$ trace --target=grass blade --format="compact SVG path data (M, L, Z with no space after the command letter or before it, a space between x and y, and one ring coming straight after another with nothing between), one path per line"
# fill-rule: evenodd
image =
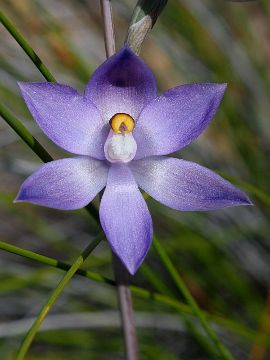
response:
M187 305L169 296L154 292L148 290L131 284L130 288L132 293L139 298L146 300L150 300L163 305L166 305L184 314L188 315L192 314L192 310L189 305ZM69 270L72 265L47 256L42 255L7 243L0 240L0 249L35 261L49 266L63 270ZM209 321L216 323L248 340L253 340L257 336L257 332L248 328L244 325L237 323L234 321L220 316L211 314L202 311ZM107 278L97 273L80 269L78 269L75 273L94 281L112 286L117 286L114 280ZM256 339L259 343L264 344L270 347L270 340L265 336L260 335Z
M169 257L156 238L153 238L153 245L157 253L163 264L166 269L182 295L192 310L192 312L199 320L202 326L209 337L213 342L219 352L222 359L227 360L234 360L231 354L229 351L223 344L219 339L215 332L211 327L206 317L202 311L199 308L196 302L189 291L189 290L175 268Z
M0 20L3 25L13 37L16 41L22 48L35 65L47 81L52 82L56 82L56 80L42 61L36 53L16 28L6 16L0 10Z
M0 104L0 114L7 123L19 136L35 153L43 162L48 162L53 160L53 159L50 155L45 149L38 141L27 129L16 117L11 114L7 108Z
M38 330L51 308L57 300L67 285L80 267L92 251L95 249L102 239L104 233L101 233L91 242L79 256L75 261L54 290L48 300L43 307L40 312L26 336L18 352L16 360L23 360L36 334Z
M66 271L70 270L71 266L70 264L66 263L50 257L39 254L38 253L15 246L2 241L0 241L0 249L17 255L26 258L33 260L39 263L43 264ZM75 273L95 281L102 282L106 283L110 285L115 285L115 281L102 276L96 273L79 269Z

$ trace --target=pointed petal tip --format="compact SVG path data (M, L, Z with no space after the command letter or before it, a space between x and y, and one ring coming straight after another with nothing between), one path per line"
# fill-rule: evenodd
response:
M21 200L17 197L13 200L13 204L19 203Z
M115 57L120 58L127 57L127 58L132 56L136 56L136 55L129 47L125 45L126 46L124 46L111 56L110 57L110 58Z
M23 94L23 93L25 89L25 84L27 83L19 81L18 80L17 84L22 94Z
M134 276L138 269L137 267L132 266L125 264L124 265L128 272L131 276Z
M17 83L21 92L22 95L26 102L27 103L26 99L31 95L34 91L33 91L35 87L34 85L38 83L32 82L26 82L18 81Z
M21 198L20 199L20 194L18 194L16 198L13 200L13 204L22 203L20 202L25 202L28 200Z
M238 191L238 194L236 194L236 198L235 199L230 206L230 203L229 205L225 207L236 206L254 206L253 202L251 201L247 195L243 192L237 188L236 188ZM239 192L240 191L240 194Z
M28 88L30 87L28 86L34 83L28 82L18 81L17 83L19 87L22 92Z
M225 92L226 88L227 90L228 84L226 83L221 83L219 84L218 84L220 88L221 91Z
M132 59L139 58L140 62L141 61L143 60L133 52L128 46L125 46L123 47L114 55L119 57L119 59Z
M245 193L245 199L244 197L243 201L241 205L252 206L254 206L254 204Z
M237 187L234 186L238 194L236 195L238 198L238 200L236 202L236 206L254 206L253 202L250 199L246 193Z
M122 49L121 48L120 53L122 50L124 54L125 53L138 57L138 55L136 55L133 51L128 45L124 45Z
M226 91L228 84L226 83L208 83L208 84L210 87L209 89L214 92L218 93L218 95L223 95L221 96L222 98L225 91ZM205 84L207 85L207 83Z
M140 266L143 261L143 260L138 262L132 261L133 259L130 261L124 261L126 260L122 258L124 257L120 257L119 254L114 253L119 257L123 265L129 273L130 275L134 276L138 270Z
M28 200L26 196L24 195L23 190L23 185L24 185L23 183L16 197L13 201L13 205L14 204L22 202L27 202Z
M227 83L195 83L193 84L196 88L196 86L202 86L202 87L206 86L206 91L208 90L210 93L215 94L222 99L223 96L225 92L228 85Z

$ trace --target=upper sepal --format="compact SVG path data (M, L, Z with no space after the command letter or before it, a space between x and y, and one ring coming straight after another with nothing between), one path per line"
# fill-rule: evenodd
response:
M92 76L85 90L85 96L93 102L101 112L104 120L107 124L115 113L126 113L133 117L136 121L141 111L149 102L155 98L157 94L156 83L153 73L151 71L141 58L136 55L127 47L123 47L120 51L115 54L98 67Z

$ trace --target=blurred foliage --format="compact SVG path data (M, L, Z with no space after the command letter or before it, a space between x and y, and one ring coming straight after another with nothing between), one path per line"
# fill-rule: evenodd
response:
M264 193L269 193L270 109L270 3L266 0L239 3L225 0L170 0L142 49L141 55L157 76L160 92L182 83L195 82L227 82L229 86L218 114L205 133L194 143L176 155L238 178ZM206 213L195 212L187 213L173 211L148 198L148 204L153 215L155 232L201 308L211 314L216 314L244 325L270 340L270 247L269 204L262 195L252 198L256 206L234 208ZM92 72L105 58L99 2L91 0L26 0L22 1L6 0L1 5L3 10L29 42L59 82L66 83L82 91ZM2 120L0 126L0 240L71 263L97 232L96 224L82 211L64 212L23 204L12 205L21 182L38 166L39 160ZM113 316L117 310L115 288L76 276L53 309L50 330L41 330L28 355L27 360L58 359L123 359L123 347L117 317L105 317L108 310ZM36 315L61 276L60 271L2 251L0 257L0 347L1 359L12 359L29 324L24 322ZM138 329L141 359L176 359L209 360L209 354L186 325L183 317L172 308L134 296L135 310L152 316L152 323L142 317ZM1 27L1 70L0 99L25 125L54 157L67 156L42 134L27 111L18 90L16 81L44 81L41 75L5 29ZM177 290L152 248L144 264L133 280L133 284L180 299ZM247 340L218 325L217 332L238 360L269 360L270 353L266 346L259 343L256 337ZM134 5L132 0L112 1L118 49L122 46ZM107 244L103 241L83 267L112 278L111 259ZM91 315L100 314L92 325L91 321L81 327L73 322L76 314L86 312ZM62 324L52 318L58 314L65 314L68 320Z

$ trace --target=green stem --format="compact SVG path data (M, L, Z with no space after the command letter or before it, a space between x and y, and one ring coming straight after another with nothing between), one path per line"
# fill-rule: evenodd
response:
M26 336L18 352L16 360L23 360L36 334L38 330L51 308L54 304L72 278L86 259L89 255L96 247L102 239L104 233L101 233L91 242L79 256L75 261L54 290L46 303L43 307Z
M130 288L132 293L139 298L146 300L151 300L157 303L168 306L184 314L190 315L192 313L192 309L187 305L168 296L147 290L131 284ZM70 264L56 260L56 259L38 254L29 250L26 250L10 244L0 241L0 249L35 261L47 265L63 270L68 270L72 267ZM203 312L207 319L218 324L247 339L252 340L257 336L257 332L233 321L220 316ZM113 280L96 273L80 269L78 269L75 273L89 279L100 283L104 283L112 286L116 286L116 282ZM261 343L270 346L270 340L265 336L260 336L257 340Z
M22 48L32 61L47 81L54 82L56 82L56 80L45 65L41 60L39 57L24 38L18 31L8 18L0 11L0 20L3 25L13 37L16 41Z
M19 247L12 245L2 241L0 241L0 249L17 255L26 258L33 260L39 263L44 264L56 268L67 271L71 268L71 265L53 258L42 255L29 250L23 249ZM76 274L86 277L89 279L94 281L106 283L110 285L115 285L115 281L93 272L87 271L80 269L76 270Z
M158 241L156 237L153 240L153 245L161 260L164 266L168 272L178 289L189 305L192 310L193 314L198 318L202 326L209 337L213 342L217 349L222 359L227 360L233 360L232 356L228 349L225 347L209 324L207 319L204 313L200 309L184 282L175 268L173 264L163 248Z
M19 136L36 154L43 162L48 162L53 160L53 159L50 155L45 149L38 141L27 129L21 122L10 113L8 109L7 109L2 105L0 103L0 114L3 118L8 124Z

